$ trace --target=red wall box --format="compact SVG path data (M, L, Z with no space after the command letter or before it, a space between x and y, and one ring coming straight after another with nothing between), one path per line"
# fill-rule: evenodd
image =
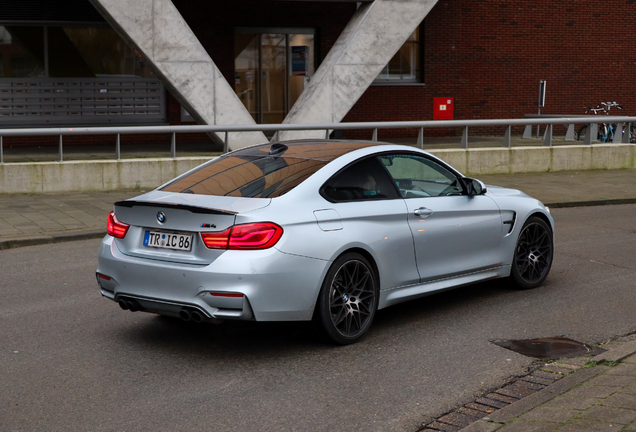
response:
M454 101L452 97L433 97L433 120L453 120L454 116L453 115Z

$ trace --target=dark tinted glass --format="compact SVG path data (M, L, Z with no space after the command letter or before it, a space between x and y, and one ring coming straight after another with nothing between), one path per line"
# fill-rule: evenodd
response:
M160 190L171 192L203 194L208 195L272 198L285 194L332 160L351 151L370 146L376 143L361 142L347 143L331 141L298 141L285 143L286 149L276 148L275 156L269 156L273 145L267 144L245 148L220 157L202 166L187 176L171 183Z
M316 171L326 164L326 162L293 158L275 157L266 156L261 158L251 157L244 158L230 157L213 164L163 188L162 190L172 192L182 192L208 195L271 198L279 196L292 189Z
M355 163L349 166L329 180L323 188L322 192L325 197L334 201L348 201L388 199L399 198L398 194L395 187L392 183L385 170L374 156Z
M152 77L153 75L134 52L119 36L115 31L109 28L89 27L53 27L48 27L49 75L53 77L97 77L119 75L131 75L145 77Z
M42 27L15 26L0 26L0 77L5 78L14 78L37 77L44 76L44 35Z

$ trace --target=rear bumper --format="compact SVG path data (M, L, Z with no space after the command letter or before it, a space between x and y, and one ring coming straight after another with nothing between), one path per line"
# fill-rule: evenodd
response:
M191 265L129 256L122 253L112 237L106 236L100 247L97 274L97 279L102 295L116 302L127 299L135 300L144 311L177 317L183 308L190 308L199 312L206 318L271 321L310 320L322 282L330 263L326 261L282 253L274 248L256 251L226 251L208 265ZM237 297L218 296L210 293L243 294Z

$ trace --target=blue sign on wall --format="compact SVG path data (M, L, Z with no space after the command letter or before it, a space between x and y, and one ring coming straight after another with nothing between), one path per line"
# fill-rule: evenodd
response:
M307 75L308 68L308 64L309 46L292 46L291 49L292 58L291 59L292 67L291 76L303 76Z

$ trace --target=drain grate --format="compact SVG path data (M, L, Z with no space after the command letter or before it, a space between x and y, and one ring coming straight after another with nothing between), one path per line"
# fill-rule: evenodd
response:
M542 365L542 370L536 370L527 376L519 378L500 388L482 395L474 401L445 414L431 422L423 425L419 432L455 432L500 409L508 406L547 387L554 382L573 371L581 368L585 359L573 360ZM560 337L548 338L522 340L496 340L491 342L499 346L527 356L549 360L596 355L606 351L600 348L589 346L585 344L571 339Z
M606 351L606 350L596 347L591 347L581 342L566 338L560 337L554 337L550 338L545 338L521 340L499 340L491 341L496 345L526 356L547 360L555 360L561 358L579 357L589 355L597 355Z
M539 391L562 377L561 373L557 372L535 371L529 375L515 380L501 388L483 395L474 401L452 411L423 426L420 432L455 432L498 410L507 406L529 395Z

